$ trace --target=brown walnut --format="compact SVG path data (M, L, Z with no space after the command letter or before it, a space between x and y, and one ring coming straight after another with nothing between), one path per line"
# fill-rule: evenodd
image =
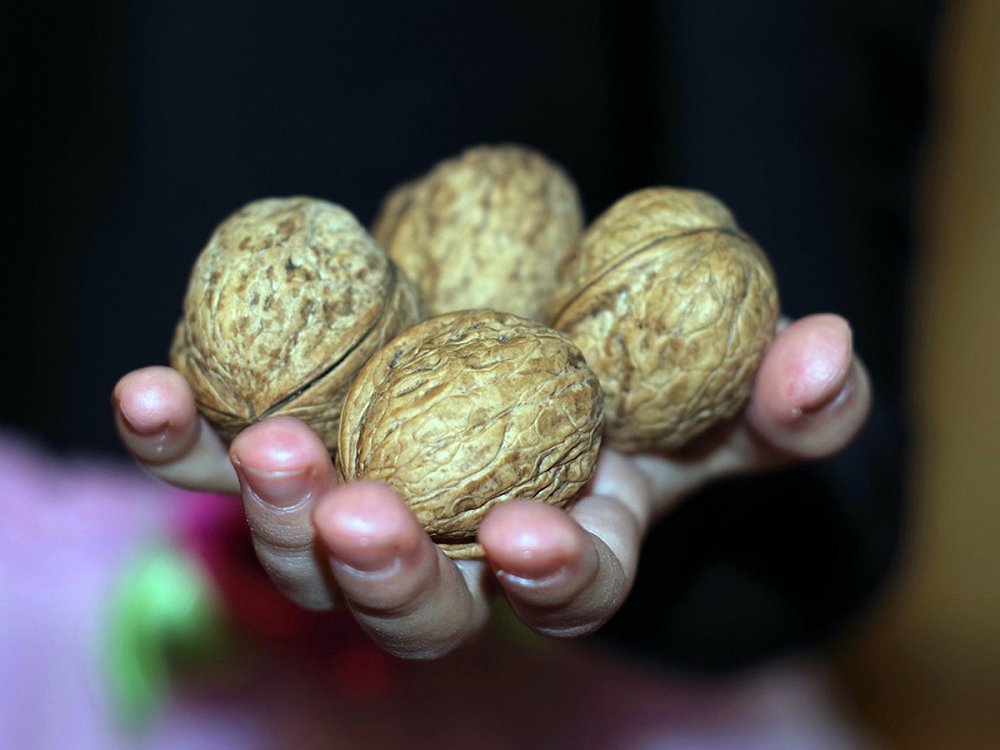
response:
M555 286L557 270L582 232L582 211L576 187L563 169L538 152L516 144L472 147L456 157L441 162L422 177L396 188L386 199L373 225L372 234L388 251L393 260L416 282L431 315L463 309L491 308L539 320Z
M462 311L432 318L407 330L380 350L360 372L344 404L337 464L343 480L367 478L388 484L401 494L435 542L452 558L480 557L483 551L474 538L480 521L491 508L513 498L526 498L561 506L567 505L589 480L595 465L603 428L601 386L579 350L566 337L536 322L493 311Z
M171 350L171 365L185 376L192 387L199 410L227 442L247 425L270 416L287 415L301 418L317 432L332 453L336 449L341 405L353 378L365 361L385 342L420 318L416 291L351 214L335 204L304 197L262 199L245 206L220 224L195 262Z
M715 198L699 191L668 188L648 188L625 196L594 221L583 235L576 255L562 268L564 281L551 303L550 324L567 335L579 346L603 384L607 443L625 452L668 451L678 448L716 423L734 416L748 398L759 362L774 333L779 307L775 280L769 262L758 246L739 229L729 210Z

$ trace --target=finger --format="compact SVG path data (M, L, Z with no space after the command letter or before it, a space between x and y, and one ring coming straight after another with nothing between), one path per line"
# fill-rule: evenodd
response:
M317 557L312 515L315 499L335 484L335 474L324 443L303 423L290 417L278 417L248 427L234 439L230 449L231 460L239 478L244 509L258 559L281 590L294 601L305 607L316 609L330 608L338 601L336 590L326 571L326 564Z
M390 489L374 482L354 482L325 493L318 501L313 518L317 532L328 553L331 571L356 619L384 649L399 657L425 659L447 654L480 630L489 615L481 577L486 566L478 562L453 562L437 549L404 502Z
M747 411L747 421L756 434L766 442L793 458L807 459L828 456L845 447L862 426L868 414L871 402L870 381L864 364L853 354L851 330L846 321L836 315L813 315L790 324L770 348L758 372L755 390Z
M151 473L177 486L191 489L236 494L239 490L237 478L228 459L225 445L197 412L190 388L182 376L171 368L156 366L136 370L126 375L117 383L112 396L117 430L126 449Z
M539 633L560 637L574 637L594 632L618 610L631 588L635 575L640 544L652 515L649 488L627 458L608 450L602 453L590 493L575 504L569 513L547 504L520 500L499 506L486 516L477 533L499 581L519 618Z
M634 455L633 464L643 473L651 488L656 515L661 515L684 497L708 483L727 476L771 469L799 461L829 456L846 446L864 423L871 405L871 390L866 369L852 351L851 331L846 321L835 315L813 315L794 322L783 321L759 368L748 406L740 417L715 429L673 455Z

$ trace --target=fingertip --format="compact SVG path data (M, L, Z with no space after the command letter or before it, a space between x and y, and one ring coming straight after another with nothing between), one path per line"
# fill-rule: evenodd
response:
M124 427L138 437L146 437L164 432L171 428L176 430L185 428L196 421L197 413L188 384L179 373L167 367L151 366L128 373L119 380L112 392L112 399Z
M385 567L398 558L412 553L419 545L425 534L416 519L397 493L387 486L374 482L361 480L349 483L332 489L319 497L312 516L318 536L333 557L358 570L371 571Z
M831 455L845 447L864 424L871 406L870 384L864 364L854 355L850 328L844 319L834 315L814 315L792 323L774 343L759 371L754 393L747 412L748 421L754 432L784 456L800 459L815 459Z
M328 460L327 450L316 434L304 423L292 417L275 417L249 426L238 434L231 443L229 453L234 463L252 467L258 471L271 472L291 472L300 471Z
M760 420L781 425L793 425L805 415L819 411L838 398L847 383L853 357L851 328L841 316L829 314L817 314L790 323L773 342L760 367L751 406L752 415Z
M588 548L588 536L579 525L561 509L544 503L522 500L517 500L500 505L489 513L480 526L477 536L494 570L526 580L542 579L551 576L568 567L576 567L585 556Z
M199 414L189 385L181 374L168 367L152 366L133 371L122 377L112 390L113 420L123 445L137 462L156 476L176 486L201 491L214 491L235 494L240 488L222 440Z
M153 366L134 371L122 377L112 391L112 401L116 428L125 448L141 463L151 469L168 466L189 453L198 442L201 432L201 422L188 385L181 375L167 367Z
M361 480L348 483L323 494L318 500L313 514L314 526L329 563L329 569L346 603L359 623L381 647L401 658L426 659L439 657L451 651L482 627L490 613L486 601L472 576L468 577L437 548L402 498L389 487L372 481Z

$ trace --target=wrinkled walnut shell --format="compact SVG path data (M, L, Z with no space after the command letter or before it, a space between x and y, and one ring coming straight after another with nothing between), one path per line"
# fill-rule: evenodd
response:
M576 187L563 169L536 151L515 145L472 147L457 157L441 162L421 178L400 186L386 198L371 232L418 287L430 315L464 309L489 308L539 320L555 287L557 268L570 253L582 230L582 210Z
M484 553L474 539L479 522L494 505L518 497L564 506L587 484L595 466L603 426L600 384L577 348L564 336L532 321L493 311L465 311L432 318L405 331L376 354L357 376L343 408L337 464L342 480L367 478L385 483L400 493L433 539L451 558L479 557Z
M594 221L584 234L577 254L564 269L565 282L553 300L550 316L552 327L564 332L579 346L601 381L604 391L607 444L628 453L675 450L713 425L735 415L748 398L759 362L774 333L779 307L775 279L768 260L758 246L738 228L729 210L712 196L693 190L650 188L625 196Z
M265 199L248 204L221 223L194 264L171 352L171 363L190 383L199 410L227 442L248 425L271 416L288 415L300 418L316 431L332 454L336 450L341 405L356 372L381 345L420 317L416 291L350 213L335 204L304 197Z

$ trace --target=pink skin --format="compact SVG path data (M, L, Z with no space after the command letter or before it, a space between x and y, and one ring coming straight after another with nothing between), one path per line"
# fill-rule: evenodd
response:
M147 367L124 376L114 390L116 419L124 445L154 474L178 486L240 494L260 560L282 590L305 607L318 608L347 605L376 642L391 653L410 658L433 658L449 652L474 636L487 619L493 582L497 581L523 622L542 634L568 637L592 632L613 615L627 595L635 575L640 544L650 525L698 487L727 475L755 472L831 455L847 445L866 419L871 397L866 369L852 353L851 332L845 320L833 315L816 315L782 325L760 368L749 405L740 417L702 442L697 451L680 456L625 456L604 448L590 490L568 512L521 500L494 509L482 523L478 537L488 556L482 561L451 561L434 546L401 499L390 488L367 481L340 485L323 444L304 424L290 418L276 418L247 428L227 449L198 416L188 386L177 373L165 367Z

